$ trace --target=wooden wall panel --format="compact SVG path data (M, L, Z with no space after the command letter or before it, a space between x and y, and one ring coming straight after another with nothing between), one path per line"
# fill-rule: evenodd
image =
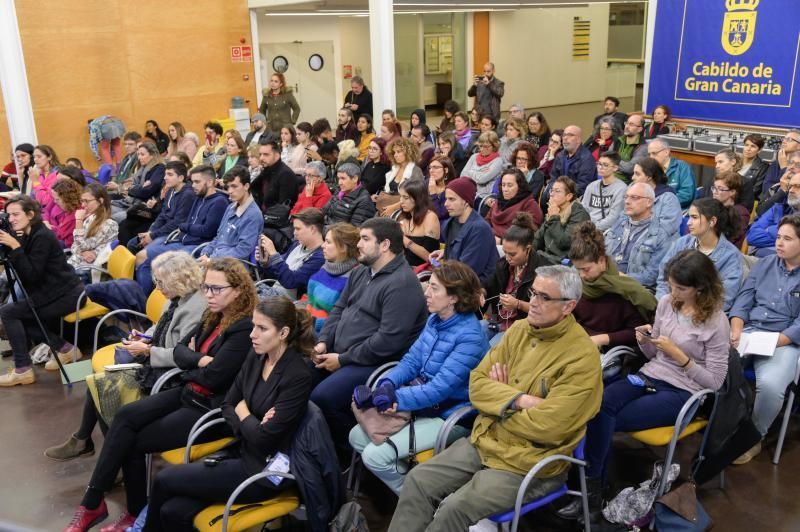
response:
M482 74L483 70L483 65L490 60L489 54L490 24L490 12L476 12L473 16L473 74Z
M106 114L116 114L124 120L128 128L142 132L145 120L156 119L165 131L169 122L179 121L202 138L202 124L211 117L226 117L232 96L251 98L254 91L254 63L231 63L229 47L239 45L242 37L250 44L249 14L245 0L196 0L190 4L173 2L106 0L17 0L17 10L39 142L53 145L61 159L77 155L87 167L97 168L88 145L87 119ZM0 150L4 147L4 136L0 133ZM251 113L259 102L250 102Z

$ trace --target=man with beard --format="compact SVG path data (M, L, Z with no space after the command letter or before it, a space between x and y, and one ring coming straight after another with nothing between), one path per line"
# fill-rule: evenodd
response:
M783 217L797 213L800 209L800 171L794 171L788 182L787 193L784 201L777 202L754 222L747 234L747 241L750 247L755 249L755 255L759 257L765 257L775 253L775 245L779 223Z
M644 117L639 113L629 115L624 125L624 134L618 138L619 142L617 150L621 159L619 166L619 177L628 184L633 174L634 166L641 160L648 157L647 144L642 133L644 129Z
M358 261L363 265L352 270L347 285L330 313L320 334L312 360L315 367L315 387L310 399L321 408L330 427L333 438L342 457L348 457L348 435L355 422L350 406L354 388L365 383L369 375L378 367L387 362L400 359L407 351L425 325L428 313L421 285L405 259L402 230L397 222L388 218L372 218L361 224Z

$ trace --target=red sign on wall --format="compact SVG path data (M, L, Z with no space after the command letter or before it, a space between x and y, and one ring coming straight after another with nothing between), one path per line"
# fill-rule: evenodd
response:
M231 49L230 53L231 61L234 62L242 62L242 47L240 46L232 46Z
M252 46L241 46L241 62L253 62L253 51Z

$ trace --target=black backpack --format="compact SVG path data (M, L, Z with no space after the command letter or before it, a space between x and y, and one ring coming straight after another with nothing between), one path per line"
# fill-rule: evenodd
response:
M352 501L342 505L339 511L335 517L331 522L329 528L329 532L370 532L368 526L367 521L363 513L360 505L356 501Z

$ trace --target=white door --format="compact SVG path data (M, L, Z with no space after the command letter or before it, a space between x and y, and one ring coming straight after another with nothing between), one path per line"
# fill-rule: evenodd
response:
M320 41L306 42L297 41L285 43L260 44L261 62L261 72L263 87L268 89L270 77L275 70L273 64L285 65L284 75L287 82L287 86L291 88L301 109L298 122L305 121L312 123L319 118L326 118L334 124L338 107L336 97L332 41ZM317 70L311 68L310 60L313 55L322 58L320 69L320 61L313 62Z

